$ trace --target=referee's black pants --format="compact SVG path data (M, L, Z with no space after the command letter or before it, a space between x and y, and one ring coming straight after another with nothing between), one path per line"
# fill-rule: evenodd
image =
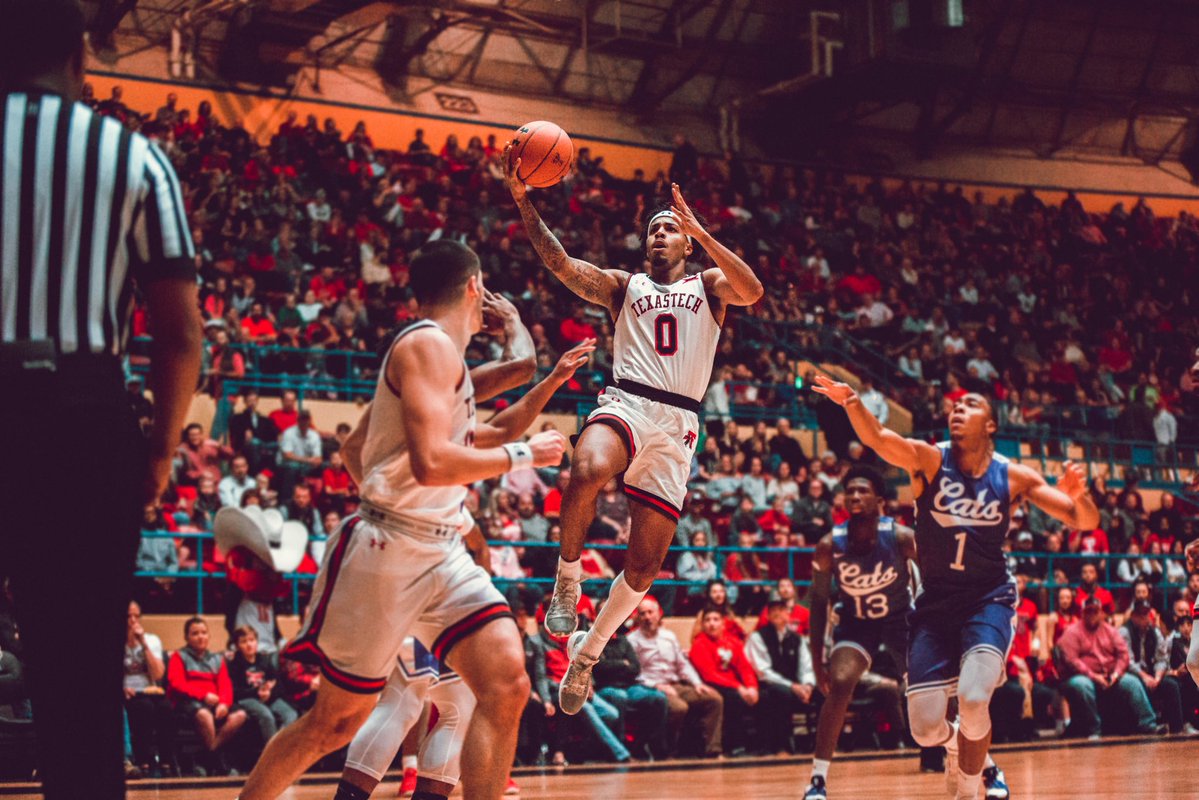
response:
M26 380L5 376L0 412L0 458L6 466L0 484L0 573L9 577L16 608L37 737L37 768L48 800L124 798L123 653L140 515L140 493L146 462L146 442L127 403L123 403L120 373L106 370L102 381L71 382L70 378Z

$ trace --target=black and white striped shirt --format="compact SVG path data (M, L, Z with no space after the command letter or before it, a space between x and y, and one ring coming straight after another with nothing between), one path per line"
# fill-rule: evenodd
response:
M57 95L30 92L0 95L0 138L4 142L0 164L0 342L53 339L60 353L123 354L128 339L134 280L142 284L159 278L195 276L194 251L178 181L171 164L158 147L115 120L97 114L81 103L70 104Z

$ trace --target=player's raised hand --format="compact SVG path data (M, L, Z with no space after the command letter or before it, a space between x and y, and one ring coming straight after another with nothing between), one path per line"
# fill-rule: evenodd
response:
M1086 472L1081 465L1068 460L1064 465L1063 475L1057 481L1056 488L1075 501L1087 492Z
M519 201L527 195L528 187L518 176L521 159L517 158L514 163L511 158L512 150L516 141L512 140L506 145L502 156L505 174L505 183L513 197Z
M484 289L483 304L483 332L488 333L498 333L505 330L511 324L519 321L519 313L514 305L503 295Z
M559 383L564 383L572 377L578 368L587 363L591 354L596 348L596 338L587 338L563 354L551 373L551 378Z
M530 438L528 444L532 452L534 461L534 467L547 467L556 466L561 463L567 441L565 436L556 430L547 430L539 433Z
M852 387L845 383L836 381L825 375L817 374L815 378L815 383L812 387L813 391L827 397L834 402L843 407L856 397L856 393Z
M682 233L693 238L700 236L705 232L685 200L678 185L673 183L671 184L672 204L671 210L679 221L679 226Z

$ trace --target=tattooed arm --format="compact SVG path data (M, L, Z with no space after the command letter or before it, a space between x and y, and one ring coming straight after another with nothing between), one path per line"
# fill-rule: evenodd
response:
M582 299L606 307L614 318L617 314L629 277L628 273L618 270L606 270L581 260L570 257L542 219L527 195L527 187L515 176L521 161L512 164L509 159L511 143L504 152L505 181L518 207L528 235L542 262L572 291Z

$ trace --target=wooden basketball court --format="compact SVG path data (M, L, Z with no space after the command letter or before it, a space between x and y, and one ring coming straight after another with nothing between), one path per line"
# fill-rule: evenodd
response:
M995 757L1006 772L1013 800L1128 800L1132 798L1199 799L1199 776L1195 769L1198 740L1174 738L1103 743L1082 742L1018 748L996 748ZM810 758L784 758L714 762L654 764L621 769L583 767L552 770L518 770L516 777L524 800L564 800L684 798L688 800L725 800L737 798L798 800L809 775ZM853 755L835 761L830 776L831 800L939 800L947 796L942 775L919 773L915 752L901 754ZM241 779L215 781L193 780L156 784L141 781L130 785L129 800L233 800ZM337 776L310 776L283 796L284 800L330 800ZM33 786L0 786L0 794L12 797L38 798ZM394 799L399 782L392 777L372 795L377 800Z

